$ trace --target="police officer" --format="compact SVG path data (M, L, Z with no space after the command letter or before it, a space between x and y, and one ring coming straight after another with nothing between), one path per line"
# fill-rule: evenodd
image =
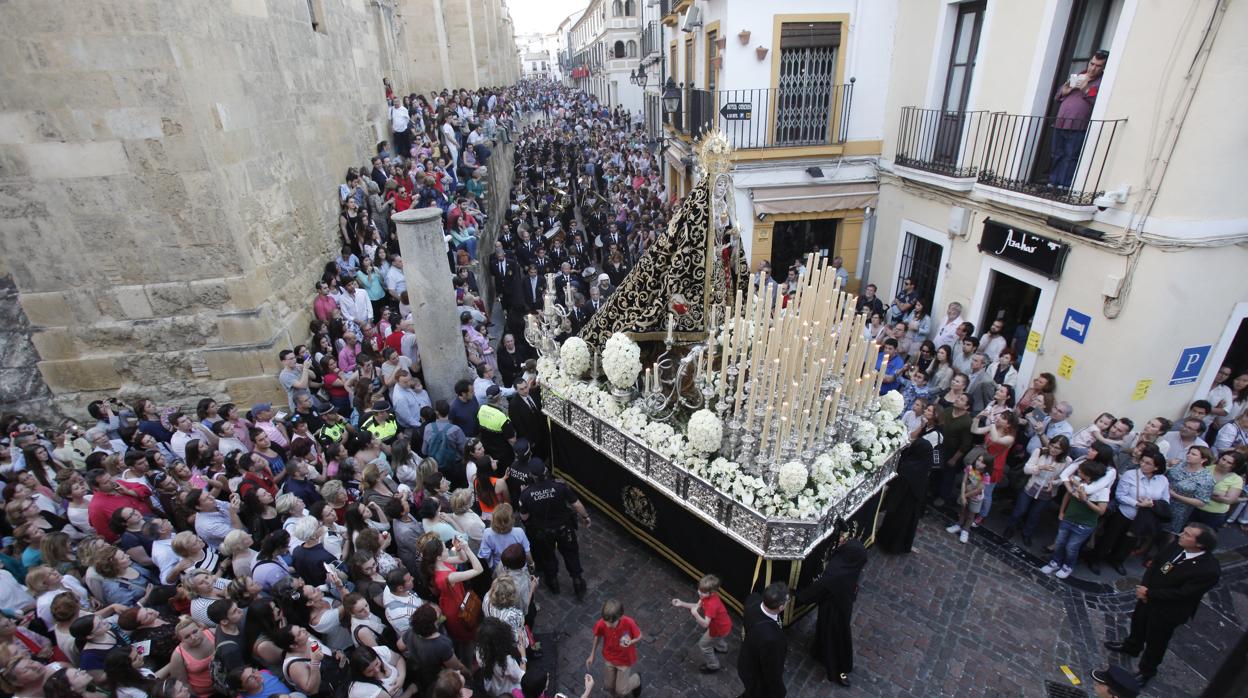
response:
M546 466L542 459L533 456L530 443L526 438L518 438L514 445L515 459L506 471L506 480L509 491L509 499L513 502L519 502L523 490L538 481L539 475L545 471Z
M398 436L399 430L399 424L390 411L391 407L386 400L378 400L372 404L372 414L359 427L371 434L382 444L382 449L385 453L390 454L390 446Z
M564 563L573 581L573 587L578 600L583 599L586 589L579 553L576 529L578 518L588 529L590 522L589 514L575 493L565 482L554 479L549 467L543 467L535 482L526 488L520 496L518 508L530 539L533 558L550 591L556 594L560 592L556 552L563 557Z
M324 447L334 444L344 443L348 434L353 434L355 430L334 408L332 404L326 403L318 407L318 414L323 421L323 425L316 433L316 437Z
M490 385L486 391L486 403L479 408L477 413L478 435L486 452L498 462L497 470L504 473L514 459L514 446L517 436L507 412L507 408L499 385Z

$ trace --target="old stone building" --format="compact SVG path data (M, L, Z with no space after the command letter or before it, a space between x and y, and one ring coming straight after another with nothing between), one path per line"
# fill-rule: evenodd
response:
M410 49L411 29L431 3L396 0L234 0L206 3L183 0L76 0L57 3L17 0L0 5L4 71L0 92L0 287L14 288L21 307L6 309L0 403L32 412L63 410L80 417L81 405L95 395L145 391L164 401L213 393L242 403L275 396L278 350L305 339L314 280L336 244L335 189L349 166L358 166L386 131L381 79L389 74L399 91L511 83L516 75L514 44L502 0L468 0L454 16L489 17L475 36L448 35L450 57L483 51L512 58L472 75L431 71Z

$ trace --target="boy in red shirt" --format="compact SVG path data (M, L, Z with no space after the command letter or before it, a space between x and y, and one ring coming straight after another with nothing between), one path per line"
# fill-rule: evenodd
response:
M633 619L623 614L622 603L610 598L604 604L600 619L593 628L594 643L586 663L587 668L592 667L599 642L603 644L602 654L606 663L605 684L609 695L621 697L631 694L635 698L641 695L641 676L633 673L632 668L637 662L636 646L643 635Z
M699 601L693 603L672 599L672 606L687 608L694 619L705 631L697 643L703 655L706 662L698 669L703 673L716 673L721 667L715 653L726 653L728 650L726 638L731 631L732 623L718 592L721 582L715 575L706 575L699 582L698 587Z

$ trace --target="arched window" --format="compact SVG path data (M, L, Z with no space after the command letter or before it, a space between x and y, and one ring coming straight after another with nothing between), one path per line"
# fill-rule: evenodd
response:
M634 16L636 13L636 5L635 0L626 0L624 7L624 14L628 16Z
M612 15L617 17L623 15L623 3L619 0L614 0L612 4Z
M632 58L637 57L637 44L634 40L627 41L627 57Z
M626 56L626 52L625 43L617 40L614 44L613 51L613 58L623 58Z

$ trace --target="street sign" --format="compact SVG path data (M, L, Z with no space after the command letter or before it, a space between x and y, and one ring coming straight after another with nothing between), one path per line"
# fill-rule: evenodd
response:
M1078 343L1083 344L1086 338L1090 325L1091 317L1077 311L1072 308L1068 308L1061 327L1060 334Z
M1196 382L1211 349L1210 344L1182 349L1175 369L1168 385L1176 385Z
M721 108L720 113L726 120L750 120L752 117L752 104L748 102L730 102L724 104Z

